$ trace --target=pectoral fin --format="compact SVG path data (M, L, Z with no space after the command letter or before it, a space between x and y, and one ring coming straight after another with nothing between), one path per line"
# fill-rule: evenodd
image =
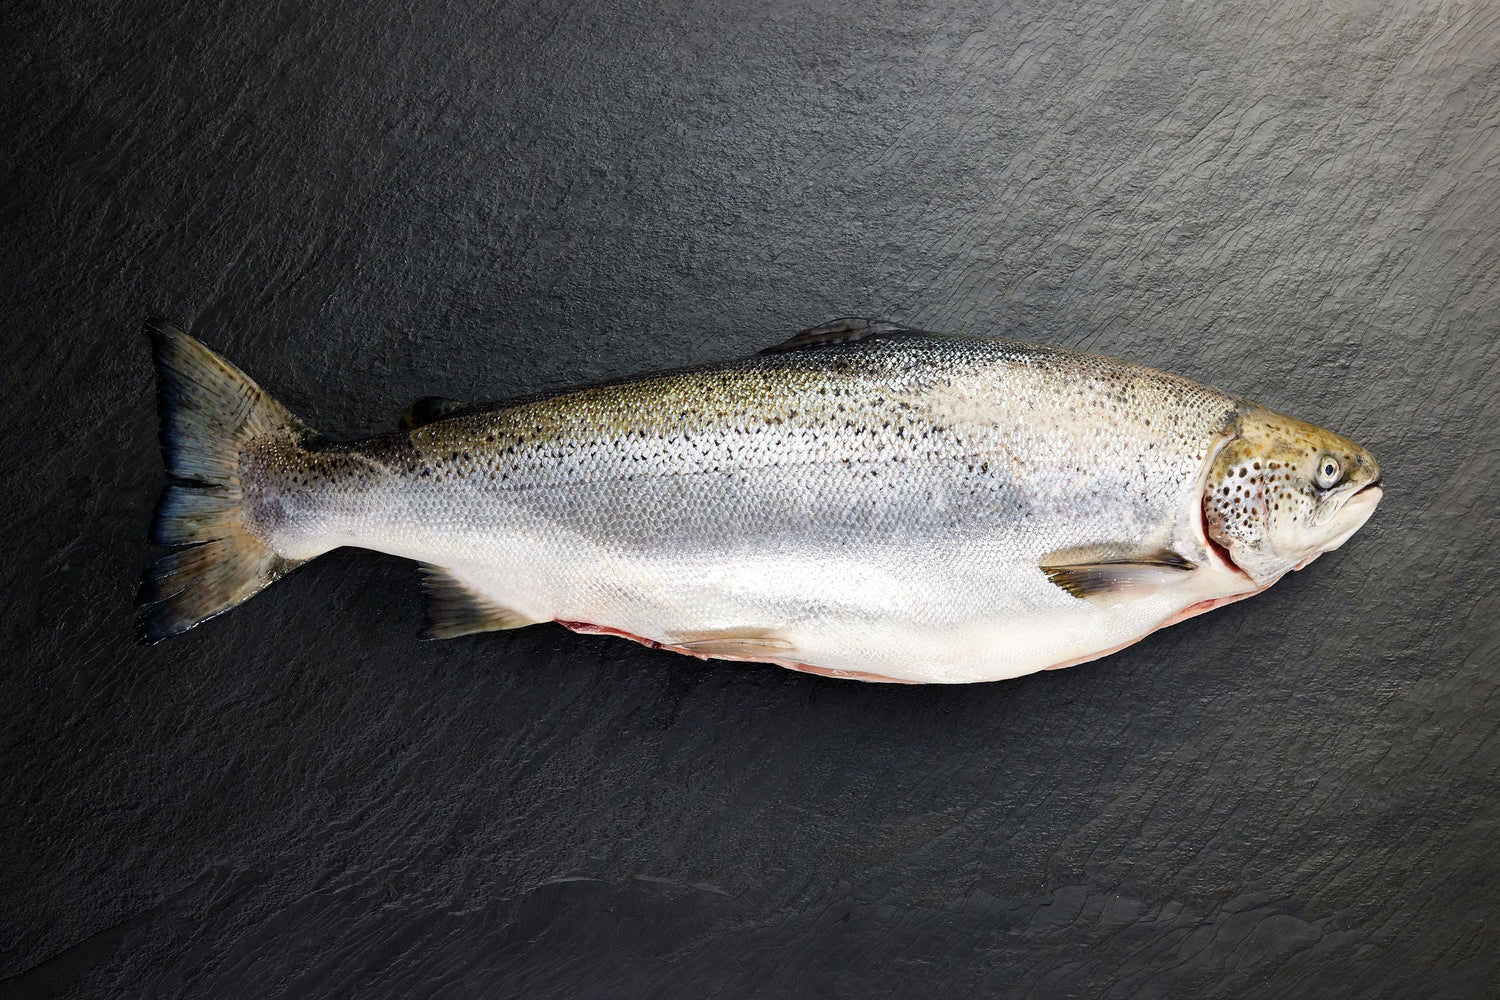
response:
M671 647L695 655L717 658L758 660L762 658L784 656L793 649L793 644L785 639L768 634L731 634L693 639L676 643Z
M422 634L424 638L442 639L480 632L511 629L536 624L538 620L499 605L441 567L421 564L422 583L426 599L426 623Z
M1136 553L1126 553L1116 549L1086 547L1055 552L1043 558L1040 567L1052 582L1076 598L1088 599L1126 592L1144 594L1176 584L1196 568L1196 564L1167 549Z

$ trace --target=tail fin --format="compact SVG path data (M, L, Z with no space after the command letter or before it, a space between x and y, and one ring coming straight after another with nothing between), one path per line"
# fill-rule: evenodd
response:
M145 575L140 592L140 637L149 644L186 630L246 600L300 563L280 556L248 530L242 520L239 458L248 443L281 436L300 443L313 433L232 364L220 358L182 330L166 322L157 320L147 322L157 375L161 446L166 470L173 480L161 497L151 531L152 542L179 549L161 557Z

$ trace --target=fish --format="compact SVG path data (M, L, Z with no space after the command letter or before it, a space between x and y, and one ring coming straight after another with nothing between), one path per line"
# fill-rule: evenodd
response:
M577 632L614 635L701 659L760 662L842 679L915 683L987 682L1096 660L1177 622L1256 594L1349 540L1382 499L1382 472L1372 453L1344 436L1182 377L1080 351L988 337L935 334L876 319L839 318L748 357L491 403L424 397L407 408L397 430L354 442L327 440L188 333L162 319L146 323L157 374L162 456L169 479L152 523L151 541L169 548L145 574L140 593L139 635L148 644L178 634L243 602L291 570L333 549L352 545L417 561L426 598L424 636L446 638L555 622Z

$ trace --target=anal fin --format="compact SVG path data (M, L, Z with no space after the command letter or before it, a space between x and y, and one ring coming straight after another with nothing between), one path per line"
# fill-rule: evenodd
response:
M1076 598L1087 599L1128 592L1144 594L1174 585L1197 568L1195 563L1168 549L1129 553L1095 546L1050 553L1041 560L1040 567L1052 582Z
M537 624L539 620L504 607L478 592L444 568L424 563L420 565L423 589L426 597L426 622L422 634L424 638L441 639L482 632L512 629Z

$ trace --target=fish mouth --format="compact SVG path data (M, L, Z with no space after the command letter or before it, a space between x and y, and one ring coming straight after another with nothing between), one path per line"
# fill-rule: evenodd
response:
M1373 480L1351 494L1331 520L1336 524L1340 524L1340 533L1337 537L1335 543L1324 551L1330 551L1340 545L1366 522L1382 498L1381 478L1378 474ZM1346 527L1339 522L1353 522Z
M1299 571L1322 554L1336 550L1348 541L1368 520L1383 497L1379 476L1351 495L1328 523L1335 530L1330 538L1313 553L1292 568Z
M1339 540L1339 544L1365 523L1383 497L1383 491L1378 478L1351 495L1335 516L1333 521L1348 520L1351 513L1358 515L1358 519Z

